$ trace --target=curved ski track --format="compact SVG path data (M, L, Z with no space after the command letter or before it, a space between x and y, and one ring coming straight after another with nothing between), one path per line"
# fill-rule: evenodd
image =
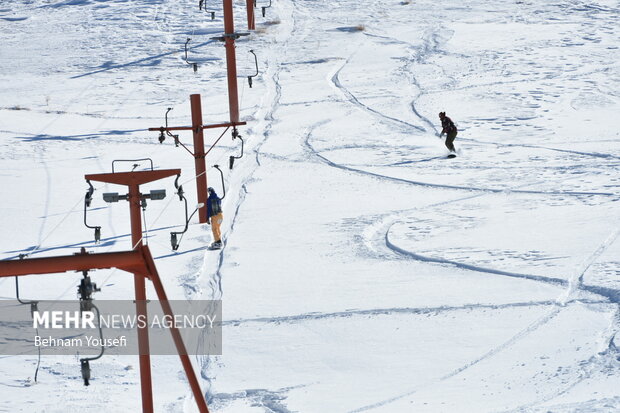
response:
M255 165L251 172L247 174L241 184L239 195L229 229L224 235L224 242L228 238L234 229L241 208L244 200L248 192L247 188L252 180L252 172L261 165L259 157L260 149L270 136L274 121L274 114L280 106L281 94L281 86L279 81L279 77L281 70L281 63L274 53L269 57L274 59L274 63L267 66L268 70L273 69L270 80L273 85L274 95L269 108L263 118L267 125L263 129L263 139L253 148ZM221 300L223 295L222 278L222 272L226 250L225 242L223 247L219 252L218 257L217 268L209 279L208 284L210 291L210 295L209 300ZM211 393L211 387L212 383L208 373L211 362L211 356L200 356L198 360L201 370L201 377L209 384L205 395L209 403L223 395ZM298 22L292 14L293 23L289 34L295 31ZM291 36L289 35L286 42L282 45L283 49L289 43ZM285 412L283 405L278 405L279 411ZM268 408L266 403L264 407Z
M490 308L497 309L515 307L540 306L551 306L550 311L523 329L501 344L489 350L477 358L446 374L430 385L446 380L487 359L504 350L555 318L564 307L555 301L543 301L497 305L487 305L481 304L456 307L416 308L395 308L360 310L350 310L332 313L315 313L288 316L233 320L225 321L224 325L236 326L245 323L266 323L287 322L291 323L328 318L401 313L416 314L434 312L471 310L481 308ZM331 121L325 119L310 126L303 137L303 145L310 154L329 166L350 172L388 181L431 188L477 192L474 194L440 203L458 202L488 194L509 193L544 195L581 196L613 196L613 193L599 192L513 190L435 184L393 177L355 168L334 162L315 149L310 141L314 130ZM384 247L393 254L415 260L454 266L466 270L519 278L565 286L573 284L562 279L515 273L479 267L447 260L430 258L405 250L390 242L389 231L395 220L385 228L384 239ZM339 77L341 72L355 54L355 51L343 63L329 79L333 86L339 90L348 102L386 123L407 131L427 131L424 128L402 120L388 116L362 102L342 84ZM263 134L264 138L255 148L256 167L260 166L260 148L268 138L273 125L273 115L280 104L281 88L279 81L280 65L278 64L271 78L276 92L268 112L264 118L268 123ZM219 254L217 269L209 283L212 299L222 298L221 274L225 251L225 247ZM491 143L495 145L509 147L514 146L529 147L601 158L619 158L613 155L582 152L520 144L501 144ZM362 412L386 405L415 393L421 386L410 391L376 403L358 408L351 412ZM422 121L436 131L434 124L416 110L415 103L424 92L414 77L412 81L421 92L411 101L412 112ZM246 194L250 178L246 178L242 185L242 189L228 234L232 232L240 209ZM432 36L427 37L423 52L417 57L420 59L438 49L437 40ZM587 269L595 260L612 243L607 243L597 249L596 254L580 275L579 282ZM202 377L209 383L208 371L210 359L201 360L202 368ZM609 297L619 292L599 288L595 291L585 287L584 289ZM297 30L298 23L294 12L290 12L293 23L290 34ZM414 48L411 44L390 37L390 40L402 43ZM471 139L462 139L481 144L491 144ZM289 35L284 46L291 40ZM299 10L299 6L293 3L294 7ZM569 300L562 304L573 302ZM579 288L583 288L580 282ZM281 404L278 408L284 408Z
M303 142L306 149L324 163L332 167L381 179L433 188L474 191L488 193L512 193L545 195L590 196L596 195L613 196L613 193L595 192L556 191L508 190L435 184L388 176L341 164L332 161L314 148L310 141L314 130L331 121L325 120L316 123L307 129ZM568 286L567 296L572 295L571 290L575 290L574 283L563 279L553 278L503 271L460 263L448 260L426 257L400 248L389 240L389 231L390 225L385 233L385 246L393 252L418 261L434 262L440 264L449 264L461 269L527 279L534 281L564 286ZM440 382L457 375L469 368L491 357L512 345L555 318L564 307L566 300L559 307L557 301L551 304L550 311L503 343L489 350L478 358L443 376L438 381ZM330 80L335 87L339 89L350 103L391 124L396 124L401 127L411 127L419 131L424 129L391 117L365 105L358 100L353 93L344 87L340 81L339 74L356 53L352 53L336 71ZM612 155L582 152L520 144L500 144L500 146L512 146L531 147L600 158L618 158ZM421 388L417 388L392 398L353 410L349 413L362 412L386 405L415 393ZM618 235L616 230L615 236L610 237L595 253L579 276L579 288L583 287L581 281L587 268L614 242ZM433 124L426 118L420 115L415 108L416 99L422 95L422 91L411 103L412 110L420 119L434 128ZM466 197L448 202L457 202L472 197ZM602 294L608 298L617 292L610 294ZM480 143L486 143L469 139L469 141ZM591 292L596 292L589 288L583 288ZM427 46L426 51L432 49ZM421 91L423 90L416 84Z

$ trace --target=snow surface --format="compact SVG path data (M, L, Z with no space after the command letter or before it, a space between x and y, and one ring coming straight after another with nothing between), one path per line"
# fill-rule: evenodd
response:
M170 178L142 189L167 188L167 199L149 204L146 214L148 242L171 299L223 299L224 354L192 358L213 412L620 412L620 291L619 136L617 117L620 107L620 4L617 0L429 1L350 1L274 0L264 19L257 4L257 30L237 42L239 88L246 154L226 176L222 251L207 251L211 228L193 221L177 253L170 250L168 232L182 229L183 211ZM169 106L171 126L190 124L189 94L202 93L205 124L228 120L224 49L210 38L223 32L221 4L208 2L217 19L199 11L195 0L3 0L0 4L0 132L1 259L72 254L82 247L98 252L130 249L128 205L103 203L99 194L122 189L98 184L89 224L102 226L102 242L96 246L83 221L84 174L109 172L114 159L152 158L158 168L180 168L190 203L196 202L192 158L168 140L161 146L148 127L159 127ZM137 357L109 355L92 363L92 386L82 387L78 357L43 357L37 383L32 382L37 358L1 355L0 412L140 411ZM193 412L195 405L176 356L152 357L156 411ZM73 299L80 274L23 277L20 282L21 297L44 300ZM90 274L102 289L96 299L133 299L133 277L119 271L98 271ZM437 117L444 110L458 124L457 159L446 160ZM207 158L208 165L224 164L241 146L227 135ZM245 2L235 1L236 30L245 31ZM260 73L250 90L244 78L254 72L251 49L257 53ZM13 279L1 279L0 297L15 298ZM195 74L184 59L183 44L190 37L188 60L200 64ZM219 172L208 169L209 184L219 189ZM222 131L208 131L206 140L213 143Z

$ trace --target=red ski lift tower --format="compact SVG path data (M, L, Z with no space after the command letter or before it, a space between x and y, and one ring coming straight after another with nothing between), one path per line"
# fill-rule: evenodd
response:
M34 274L47 274L71 271L87 271L93 269L117 268L134 274L135 296L137 315L146 318L146 287L145 278L149 278L153 283L165 315L175 318L148 246L142 245L142 226L140 210L145 199L162 199L166 194L162 191L153 191L149 194L140 194L139 185L180 174L179 169L127 172L85 175L87 181L96 181L127 186L129 191L125 196L114 193L103 194L106 202L116 202L121 199L129 201L132 239L132 251L90 254L83 249L81 253L74 255L16 260L0 261L0 277L19 276ZM148 327L138 327L138 340L142 404L142 413L154 413L153 402ZM200 413L208 413L208 408L180 333L176 327L170 327L171 333Z
M239 105L235 46L235 40L241 36L249 33L234 33L233 0L223 0L224 24L224 36L214 38L224 42L226 51L229 110L229 122L216 124L203 125L201 102L201 96L197 94L190 95L192 118L192 126L168 127L167 122L165 127L149 128L148 131L160 131L159 141L163 142L165 133L174 138L177 145L182 145L195 159L196 182L197 188L197 202L204 205L198 209L200 223L207 223L207 183L205 158L209 152L219 141L228 128L233 127L233 139L237 136L236 127L247 123L239 121ZM226 130L205 153L203 129L226 127ZM189 130L193 131L194 148L193 152L179 142L178 135L172 135L169 131L182 131ZM248 13L251 4L254 0L247 0ZM252 7L252 25L254 20ZM248 14L248 25L251 19Z
M248 30L255 30L255 23L254 8L255 0L246 0L247 16L247 24Z
M129 202L130 214L132 250L142 248L142 230L141 207L144 198L139 189L140 185L173 176L180 175L180 169L172 169L170 170L158 170L96 174L85 175L86 181L94 181L127 186L129 191L127 195L123 196L104 194L104 199L108 202L116 202L120 199L125 199ZM138 338L139 358L142 398L143 412L153 412L153 404L151 372L150 355L148 329L143 326L138 328ZM134 283L137 317L146 319L147 314L146 297L146 286L144 276L134 272ZM106 200L106 195L113 195Z
M165 138L164 132L173 137L177 146L180 145L190 153L195 158L195 167L198 204L204 204L198 209L199 219L200 223L207 223L207 187L206 164L205 160L206 156L215 146L231 126L235 128L240 125L245 125L247 122L230 122L215 124L203 125L202 120L201 95L197 94L192 94L190 98L192 118L192 126L167 127L149 128L148 131L159 131L160 135L159 140L161 144ZM206 152L205 150L203 130L223 127L227 128ZM178 140L178 135L172 135L169 131L192 131L194 144L193 152ZM166 125L167 123L167 114L166 116ZM169 107L168 111L172 110Z
M229 98L229 103L230 123L239 123L239 108L237 82L236 57L235 50L235 40L242 35L235 33L234 28L233 5L233 0L223 0L224 28L225 33L223 37L218 38L218 40L224 40L226 51L228 90Z

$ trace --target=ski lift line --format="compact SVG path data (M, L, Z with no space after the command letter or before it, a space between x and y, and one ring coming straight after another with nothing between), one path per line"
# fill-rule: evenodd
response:
M82 201L82 196L80 196L79 200L74 204L70 211L66 213L64 217L61 220L39 243L35 248L22 255L24 258L28 257L33 254L40 249L42 245L59 227L67 219L69 215L77 211L76 208Z
M197 175L192 177L187 180L182 182L181 185L181 186L193 181L194 181L204 174L208 173L209 169L210 170L215 168L212 166L203 172ZM220 161L227 155L222 155L218 160L218 165Z
M181 183L181 185L185 185L185 184L196 180L200 177L208 172L208 170L205 170L205 171L197 175L196 175Z
M143 235L145 243L145 245L148 245L148 230L146 218L145 208L144 207L142 211L144 227L143 234L145 235Z
M188 180L181 182L181 186L193 181L194 181L200 177L208 172L208 170L214 168L212 167L208 169L207 169L203 172L188 179ZM216 141L205 154L205 156L210 152L217 143L224 135L229 128L228 126L226 129L220 136ZM225 154L218 159L218 164L224 156L225 156Z
M177 181L175 181L175 186L178 190L177 194L184 203L185 217L185 223L183 231L174 231L170 233L172 250L174 251L178 250L179 247L184 235L188 230L190 220L200 208L205 206L199 203L190 216L188 218L188 203L181 186L178 185L178 180L179 176L177 176ZM180 239L176 238L179 234L181 235Z
M194 142L194 155L196 187L198 202L202 204L206 204L207 194L207 187L205 158L212 150L230 127L231 126L244 125L247 123L239 121L238 110L233 110L238 107L236 84L235 83L234 94L234 98L229 99L230 122L204 125L201 104L201 94L191 94L190 97L192 126L169 127L152 127L147 129L150 131L160 131L159 142L163 143L165 139L164 131L168 132L172 131L191 130L193 134ZM218 128L216 127L226 128L222 134L205 153L204 129ZM201 207L199 211L199 220L202 224L207 222L207 215L206 207ZM229 72L229 97L232 96L230 87L231 77ZM230 54L229 45L227 41L227 58ZM230 23L227 19L227 30ZM173 135L176 141L178 142L176 135ZM231 68L230 63L226 67Z
M169 128L168 121L168 114L174 107L168 107L165 116L165 128L160 126L159 132L160 130L160 135L158 139L161 145L165 141L164 130L166 134L174 140L175 147L181 145L190 155L195 156L193 152L184 144L179 140L179 135L175 135L171 133Z

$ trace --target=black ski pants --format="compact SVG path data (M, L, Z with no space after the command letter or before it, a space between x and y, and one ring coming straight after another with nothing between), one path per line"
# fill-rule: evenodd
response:
M455 132L451 132L447 133L447 135L445 143L446 147L452 152L455 152L455 148L453 144L454 141L457 135L458 131L453 131Z

